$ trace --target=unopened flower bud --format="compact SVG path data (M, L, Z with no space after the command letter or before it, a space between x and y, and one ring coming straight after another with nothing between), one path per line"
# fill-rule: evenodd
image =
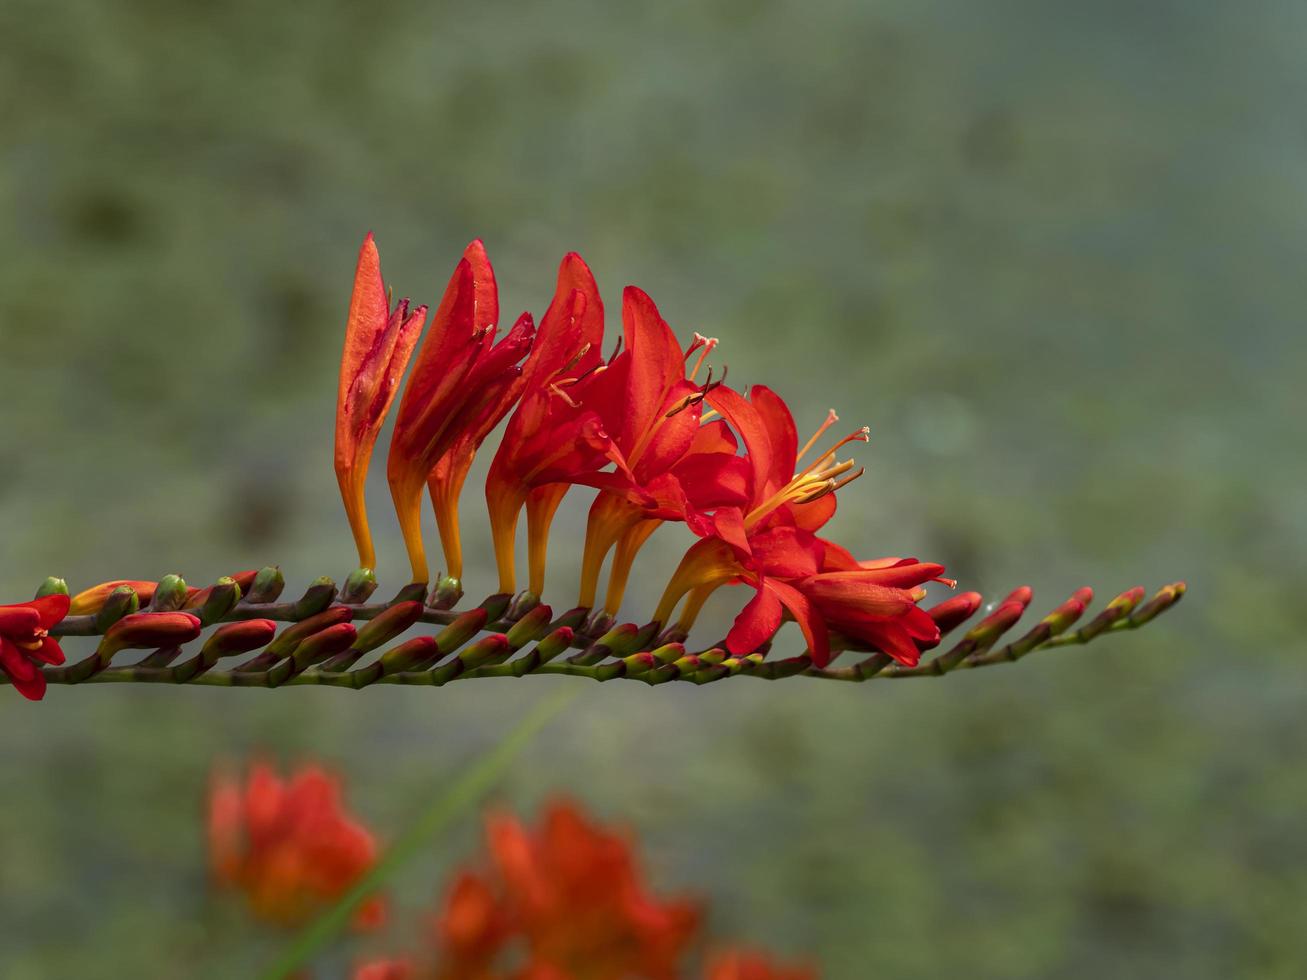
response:
M258 571L245 597L247 602L253 604L265 604L274 602L280 597L285 585L284 577L279 566L268 566Z
M427 588L425 584L420 582L410 582L401 587L389 604L390 605L415 601L421 603L426 602Z
M966 634L966 639L980 650L991 646L1001 635L1009 630L1023 615L1030 601L1031 591L1027 588L1018 590L1008 597Z
M419 601L409 601L390 606L357 629L359 634L352 649L361 654L371 651L405 632L419 620L423 612L423 604Z
M253 619L221 625L208 639L201 650L204 661L213 662L220 658L249 652L264 647L271 642L276 633L277 625L274 621L266 619Z
M445 576L439 579L431 595L430 605L435 609L440 610L452 609L463 597L464 593L460 578Z
M1113 598L1104 609L1092 620L1078 631L1077 636L1084 642L1091 640L1112 627L1115 623L1128 617L1143 599L1146 593L1143 587L1134 587Z
M383 653L379 659L383 675L418 669L439 656L439 646L434 636L417 636Z
M294 604L293 613L296 619L301 620L314 616L324 611L336 599L337 591L334 581L329 577L323 576L314 580L301 598Z
M357 632L353 624L345 622L330 626L310 636L298 645L293 656L294 667L299 671L348 650L356 642Z
M184 607L199 617L203 625L207 626L219 621L229 614L241 598L241 589L233 578L223 577L214 585L200 590L188 599Z
M335 606L316 615L303 620L283 631L268 647L263 659L273 662L291 654L301 642L318 632L351 619L352 611L343 606Z
M152 612L168 612L182 609L186 602L188 595L188 590L185 582L179 575L169 574L160 579L154 592L150 606Z
M358 568L349 574L340 596L340 601L347 604L360 604L366 602L376 589L378 585L374 570L367 568Z
M96 615L95 624L97 633L105 633L117 622L124 617L137 613L141 603L136 592L131 586L121 585L112 590L102 603Z
M494 621L499 619L505 614L512 599L511 594L497 593L484 599L479 607L485 611L487 616L487 621Z
M561 626L556 628L536 644L528 653L514 661L511 666L513 675L520 677L536 669L543 664L555 659L569 649L575 637L574 630L568 626Z
M1088 606L1093 600L1093 590L1087 587L1078 590L1067 600L1050 614L1044 618L1043 623L1049 625L1049 636L1055 636L1064 632L1080 618Z
M639 652L626 657L622 662L625 667L625 675L630 676L636 676L646 672L660 665L659 660L650 652Z
M1140 626L1150 621L1180 600L1187 590L1186 582L1178 582L1163 587L1152 598L1131 613L1130 618L1131 625Z
M461 647L479 632L489 620L486 610L482 607L477 607L462 614L435 636L441 652L451 653Z
M182 645L199 637L202 628L200 621L196 616L185 612L171 611L138 613L125 616L112 625L106 632L100 647L101 654L108 650L115 653L121 650Z
M580 665L592 665L609 657L623 657L638 650L641 629L634 624L626 623L612 627L584 650L570 658L569 662Z
M676 642L663 645L650 652L658 660L660 664L669 664L674 662L685 655L685 647L683 643Z
M52 576L46 578L36 592L35 598L41 598L51 595L69 595L69 590L65 579Z
M507 619L515 621L521 618L540 604L540 597L535 593L525 589L514 597L505 614Z
M482 638L467 647L458 654L458 660L462 662L465 669L471 669L502 660L512 652L510 648L505 634L493 634Z
M979 592L967 592L952 597L939 603L928 610L928 614L934 619L942 635L955 629L972 616L982 604L983 598Z
M115 580L102 583L85 590L73 597L70 603L69 615L84 615L98 613L114 590L124 586L130 586L136 593L140 602L149 603L153 596L157 583L150 581L124 580Z
M509 646L514 650L518 650L544 635L551 621L552 613L551 607L547 605L537 605L520 617L509 630L507 634Z

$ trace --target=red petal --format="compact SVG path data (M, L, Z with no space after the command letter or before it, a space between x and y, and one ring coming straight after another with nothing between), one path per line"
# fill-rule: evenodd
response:
M60 622L67 616L70 606L71 600L68 595L60 594L53 594L32 601L29 606L37 610L40 618L40 628L48 629Z
M795 587L775 579L766 579L763 583L764 588L774 592L797 622L807 642L811 658L816 666L825 667L831 660L828 630L824 619L808 596Z
M699 510L706 510L726 506L742 508L750 502L752 470L748 461L744 457L718 452L697 453L691 452L672 468L672 472L684 488L687 496Z
M389 320L389 307L381 271L379 256L373 236L369 231L360 250L348 315L339 384L338 405L345 406L350 388L369 359Z
M762 587L737 616L726 640L727 649L735 656L743 656L753 652L774 636L781 624L783 609L782 603L773 592Z
M18 648L0 636L0 669L8 675L13 686L22 696L30 700L39 701L44 697L47 684L45 677L38 667L26 658Z
M52 665L62 665L65 661L65 656L58 642L54 639L47 636L42 641L39 649L35 651L30 651L28 655L44 663Z
M473 276L475 298L474 303L474 321L478 329L492 328L499 322L499 308L496 279L482 240L477 239L469 243L462 256L469 262Z
M760 502L765 495L772 468L773 453L770 435L757 409L731 388L721 385L709 392L706 399L739 434L745 445L747 457L753 467L754 483L753 489L754 500Z
M725 507L718 510L713 517L713 522L716 533L719 537L742 555L747 556L751 554L749 540L744 526L743 515L738 508L730 507Z
M628 286L623 293L622 317L625 339L632 361L630 376L625 392L625 408L617 441L627 452L655 422L664 407L669 390L679 381L684 379L684 361L682 351L674 335L659 313L652 299L638 287Z
M824 573L821 577L823 582L831 586L843 583L862 583L896 589L908 589L935 579L944 571L944 566L934 563L911 562L878 569L862 569Z
M727 423L721 420L717 420L701 425L690 448L689 453L723 453L734 456L738 451L738 443L734 434Z
M772 493L789 483L795 472L797 449L797 435L794 420L784 401L768 387L756 384L750 390L750 399L768 433L771 445L771 462L767 492Z
M826 524L834 516L837 506L837 493L830 492L806 504L792 504L788 506L796 526L809 531L816 531Z
M534 390L569 364L587 343L590 348L573 369L577 376L602 361L603 321L603 304L592 274L580 256L569 252L560 265L555 294L540 324L536 344L524 368L527 390Z
M680 403L686 395L696 390L691 382L681 381L671 386L655 418L656 430L643 449L634 470L641 483L669 470L686 456L700 427L701 406L697 404L684 408L669 418L662 418L663 413Z
M787 578L802 578L815 575L818 569L819 546L814 538L806 532L787 527L780 527L752 537L749 543L758 566L766 575Z
M0 634L19 636L29 635L39 628L41 619L39 610L35 609L31 603L23 604L0 606Z

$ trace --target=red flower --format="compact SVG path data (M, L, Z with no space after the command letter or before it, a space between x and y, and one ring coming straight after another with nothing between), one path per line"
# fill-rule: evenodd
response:
M375 552L365 511L365 483L373 448L426 317L427 306L418 306L410 315L407 300L402 300L392 311L381 273L379 255L371 232L360 249L347 323L339 380L335 442L335 470L362 568L375 567Z
M475 448L506 410L505 395L517 384L522 369L517 365L532 344L530 319L521 320L498 345L493 343L498 313L497 291L492 267L479 239L468 246L451 279L416 358L400 404L388 460L388 480L412 568L413 582L427 582L429 574L421 532L421 500L423 487L434 474L436 480L438 516L448 499L455 500ZM448 531L443 531L447 554L458 554ZM447 509L442 528L456 526ZM486 420L498 413L489 426Z
M609 382L589 403L597 409L612 438L611 457L620 462L616 472L596 474L580 481L601 488L589 514L583 559L579 606L594 606L600 571L607 554L616 546L605 609L616 613L637 551L663 520L691 522L701 534L709 530L707 511L725 505L743 506L748 499L750 474L747 461L737 455L737 444L724 422L701 426L702 401L714 382L697 383L695 378L716 341L697 336L684 352L649 296L635 287L626 288L623 299L623 321L626 349L609 364ZM686 359L697 350L701 355L687 376Z
M67 595L55 594L24 603L0 606L0 669L6 674L17 691L29 700L42 700L46 689L46 679L40 668L40 664L60 665L66 658L57 641L48 635L49 630L69 613L70 600Z
M267 765L254 765L244 786L216 772L213 778L209 806L208 832L212 871L217 883L242 891L257 917L281 926L299 926L327 908L367 872L376 861L377 849L371 834L343 811L337 782L317 767L305 767L287 783L278 778ZM374 897L360 909L354 923L360 930L379 926L384 918L384 905Z
M818 972L812 967L779 966L767 954L752 950L735 949L720 952L711 959L705 974L705 980L817 980Z
M592 274L581 258L573 253L565 257L560 267L555 295L541 322L531 355L523 367L520 403L510 420L488 474L485 490L499 576L499 591L510 594L516 590L515 534L522 508L528 508L529 588L538 594L542 591L548 534L552 518L569 485L582 475L596 472L608 463L611 441L597 412L587 404L606 372L600 353L603 336L603 307Z
M757 592L738 617L727 639L727 648L736 655L747 654L773 636L787 614L800 625L814 663L823 667L831 661L831 630L858 644L880 649L904 663L917 663L919 646L938 640L938 626L916 604L925 594L917 587L943 573L943 566L891 559L860 563L846 550L813 534L835 513L835 492L861 474L850 461L838 462L834 452L849 442L866 439L865 428L848 435L801 470L799 462L836 419L833 412L803 448L799 450L793 420L784 402L767 388L756 385L748 402L728 387L709 392L708 402L742 434L753 473L751 496L746 506L718 508L705 536L687 551L666 589L656 619L667 623L681 599L689 594L678 624L688 629L708 595L725 583L740 582L753 586Z
M492 816L486 823L492 859L491 873L466 872L455 881L439 924L442 978L506 977L669 978L678 976L678 966L698 928L699 908L686 900L663 901L648 893L630 843L623 837L588 820L573 804L557 803L548 809L540 826L532 831L508 815ZM509 953L514 942L523 946L524 967L510 974L491 972L497 958Z
M921 650L937 643L941 632L935 620L916 604L926 595L920 586L943 575L943 565L893 558L859 563L849 555L847 564L820 564L809 574L784 574L808 570L797 565L783 565L777 561L777 539L791 539L796 549L807 539L831 550L839 547L798 529L779 528L753 540L757 592L736 620L727 638L727 650L739 656L755 649L777 632L786 611L800 625L815 665L826 666L831 658L831 631L855 644L883 651L902 664L916 666Z

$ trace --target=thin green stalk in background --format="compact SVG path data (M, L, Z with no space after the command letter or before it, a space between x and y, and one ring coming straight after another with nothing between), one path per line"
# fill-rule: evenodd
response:
M331 908L306 927L278 960L262 976L267 980L281 980L306 963L349 922L356 909L396 870L456 818L480 799L504 773L517 755L576 695L576 688L560 691L525 715L521 722L475 761L457 779L443 788L430 805L394 843L380 860Z

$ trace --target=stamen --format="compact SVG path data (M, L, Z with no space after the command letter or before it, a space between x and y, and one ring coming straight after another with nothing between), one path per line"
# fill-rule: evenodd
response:
M796 457L796 462L802 459L805 454L809 451L831 425L838 421L838 416L834 409L829 409L827 418L819 427L798 453Z
M580 403L567 394L561 385L562 383L550 383L549 390L563 399L571 407L575 409L580 407Z
M852 469L854 465L854 461L850 459L845 461L820 470L811 475L810 479L819 480L824 480L838 477Z
M801 496L794 498L792 502L798 504L805 504L810 503L830 493L834 492L837 486L837 481L832 479L824 481L815 488ZM805 485L805 488L810 485Z
M692 343L686 354L687 360L691 353L702 348L700 355L693 368L687 376L692 382L703 365L706 358L719 343L718 338L706 338L696 332Z
M574 356L558 373L560 375L565 374L578 364L588 353L591 347L591 343L587 342L581 346L581 347Z
M820 467L823 461L834 454L845 445L855 441L869 442L869 428L864 426L843 438L830 448L815 462L796 475L796 480L808 475L813 471Z
M865 474L865 466L850 475L836 482L833 491L841 489Z
M707 381L697 391L686 396L663 415L663 419L669 419L683 411L691 406L702 402L710 391L724 383L726 377L725 368L721 379L714 381L712 375L712 369L710 365Z

